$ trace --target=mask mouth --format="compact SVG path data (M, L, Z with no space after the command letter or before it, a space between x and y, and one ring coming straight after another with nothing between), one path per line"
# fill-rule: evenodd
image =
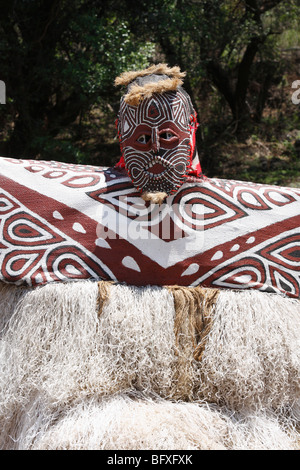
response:
M156 156L155 158L151 160L147 166L145 168L146 173L151 177L159 177L169 169L172 167L172 166L169 161L159 156Z
M152 174L153 175L159 175L163 173L166 169L163 165L159 163L155 163L153 166L149 167L148 166L147 172Z
M129 157L128 162L127 171L135 187L141 192L153 193L162 192L168 195L178 190L179 187L184 183L187 164L185 156L181 155L178 157L170 159L160 155L143 155L139 162L134 153Z

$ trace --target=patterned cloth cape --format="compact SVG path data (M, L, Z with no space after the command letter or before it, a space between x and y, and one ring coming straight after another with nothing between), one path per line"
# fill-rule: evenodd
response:
M104 168L43 161L0 158L0 281L36 286L52 282L61 282L84 279L117 281L139 286L148 285L174 285L245 289L252 288L299 298L300 275L300 189L288 188L212 178L188 178L175 195L168 196L162 205L152 204L143 200L125 171L119 168Z

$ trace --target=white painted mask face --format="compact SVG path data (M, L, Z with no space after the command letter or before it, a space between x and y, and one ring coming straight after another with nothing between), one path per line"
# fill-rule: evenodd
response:
M188 170L191 166L191 157L193 153L192 124L194 116L191 112L191 105L187 95L179 90L158 94L153 94L152 98L145 99L137 106L132 106L122 100L118 120L121 149L124 159L126 169L135 187L141 192L163 192L170 194L177 191L185 180Z

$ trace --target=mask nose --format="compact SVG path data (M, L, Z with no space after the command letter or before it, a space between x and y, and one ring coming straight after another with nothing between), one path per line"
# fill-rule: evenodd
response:
M157 128L153 128L152 131L151 140L152 144L151 145L151 149L154 153L158 153L160 149L160 145L159 138L158 130Z

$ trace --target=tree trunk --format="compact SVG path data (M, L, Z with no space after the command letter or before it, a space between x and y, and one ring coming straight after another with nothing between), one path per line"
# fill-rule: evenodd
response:
M247 47L243 57L239 65L237 81L235 89L235 103L234 118L239 125L243 119L248 117L249 113L246 103L246 99L251 69L253 63L256 55L259 49L259 45L264 41L261 37L253 37Z
M235 115L236 107L236 97L235 93L229 73L225 70L222 67L216 60L212 60L207 65L207 69L208 75L218 90L223 96L228 104L231 110L233 116Z

